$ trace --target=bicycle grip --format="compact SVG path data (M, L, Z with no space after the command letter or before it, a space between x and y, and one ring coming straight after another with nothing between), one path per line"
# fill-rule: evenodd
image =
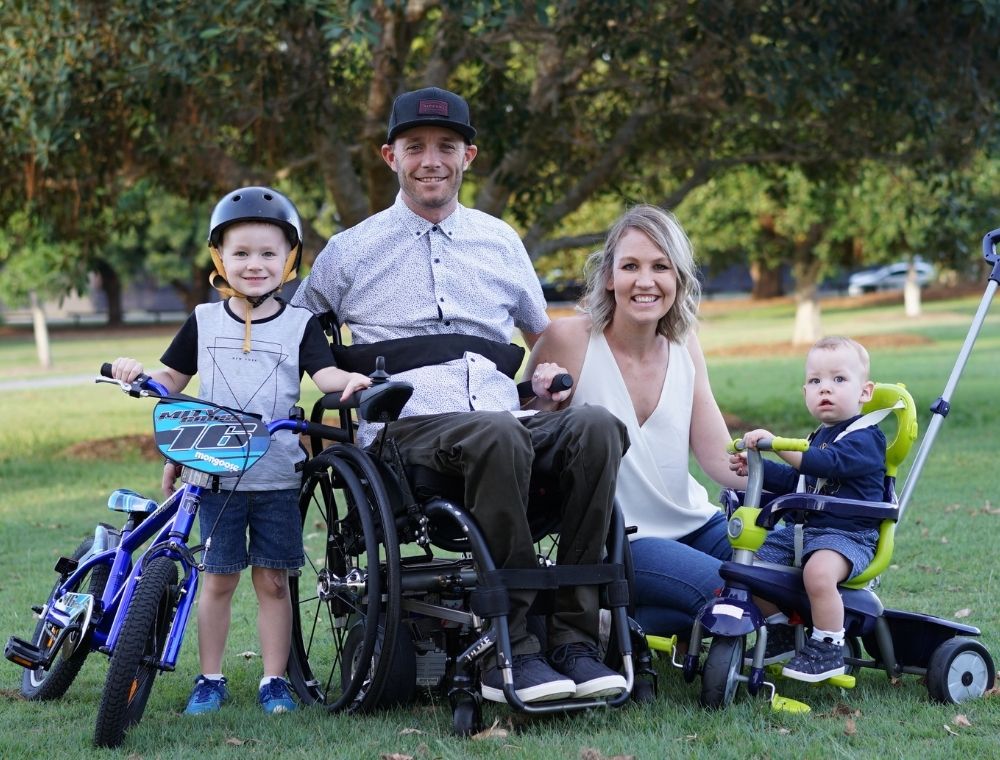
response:
M100 375L104 377L111 378L113 377L112 372L112 367L111 363L106 362L102 364L100 370Z

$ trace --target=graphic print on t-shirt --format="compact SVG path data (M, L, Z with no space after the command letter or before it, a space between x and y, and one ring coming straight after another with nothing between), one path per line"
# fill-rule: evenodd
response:
M243 410L252 404L268 419L274 419L277 399L277 368L289 358L281 343L252 340L251 351L244 354L242 339L219 337L207 349L212 361L212 377L213 401Z

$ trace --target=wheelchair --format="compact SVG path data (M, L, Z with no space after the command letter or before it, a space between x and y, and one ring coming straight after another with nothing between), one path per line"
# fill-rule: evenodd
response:
M845 613L845 674L831 677L825 681L842 688L854 688L855 674L863 667L882 669L891 680L909 674L924 676L931 700L944 703L957 703L981 696L994 687L995 665L987 648L973 638L980 635L978 628L929 615L885 608L874 592L880 574L889 566L900 509L895 491L895 476L918 433L913 399L902 385L879 384L862 412L895 416L895 434L887 447L884 503L872 503L804 493L777 496L761 506L761 454L748 450L749 479L745 496L727 489L722 495L729 519L729 534L735 557L719 569L725 584L719 597L706 604L696 620L684 659L671 658L689 683L701 676L700 705L710 709L726 708L733 700L742 684L751 696L767 695L773 709L788 712L809 712L809 705L779 695L772 677L779 676L781 665L763 666L767 635L764 616L754 601L754 596L774 603L796 628L796 650L801 648L812 620L800 568L753 561L754 554L777 523L784 518L802 524L810 512L835 509L841 515L881 519L878 547L871 563L860 575L839 585ZM808 441L777 438L770 442L770 450L802 450ZM673 642L652 640L653 649L676 652ZM757 634L751 650L744 649L748 635ZM711 640L703 662L704 640Z
M538 624L557 587L588 584L600 586L602 606L610 611L611 628L605 661L625 676L627 691L614 697L526 703L519 699L508 676L503 687L508 705L523 713L553 713L622 705L630 699L643 701L655 698L655 675L643 632L630 617L628 540L621 512L615 506L603 564L558 567L553 561L559 537L552 533L559 519L552 508L553 481L541 475L532 479L529 521L538 552L538 567L521 571L497 569L475 518L462 506L462 482L419 467L401 473L402 463L379 449L380 439L366 450L353 443L357 421L391 423L381 445L391 446L391 424L399 416L413 389L409 384L389 380L382 351L397 341L358 347L358 354L343 346L334 314L322 318L340 367L372 376L373 386L345 405L334 393L318 400L311 413L312 422L321 421L327 412L339 413L343 439L327 446L315 437L308 442L313 454L304 465L300 506L307 565L289 580L294 622L287 676L303 703L320 705L333 712L365 713L409 704L422 696L449 700L455 734L468 737L482 729L479 671L496 657L502 666L512 663L507 588L526 588L538 591L528 619L533 632L544 637L544 623Z

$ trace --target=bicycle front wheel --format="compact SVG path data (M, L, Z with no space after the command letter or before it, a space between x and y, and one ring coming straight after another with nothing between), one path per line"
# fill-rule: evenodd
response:
M90 652L91 629L76 631L68 636L49 668L26 669L22 675L21 693L26 699L39 701L57 699L63 696L78 674ZM105 588L110 572L109 565L101 564L96 566L66 591L72 592L87 592L99 600ZM30 641L44 651L53 644L53 636L44 619L40 619ZM93 537L82 542L70 556L75 560L79 560L89 552L93 544ZM62 582L61 577L53 587L46 601L46 609L54 604Z
M117 747L122 743L126 730L141 720L155 678L159 671L158 663L177 608L177 567L173 561L165 557L156 557L145 567L128 608L115 650L112 655L96 723L94 743L102 747Z

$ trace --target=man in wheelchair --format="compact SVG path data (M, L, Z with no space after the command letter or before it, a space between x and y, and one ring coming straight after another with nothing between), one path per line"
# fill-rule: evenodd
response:
M863 403L871 399L874 385L869 379L869 356L863 346L848 337L829 336L812 345L806 359L804 393L809 413L823 424L812 434L808 451L778 451L785 464L764 461L764 488L777 495L805 490L815 493L835 494L844 499L879 502L883 499L886 439L874 420L859 416ZM813 683L844 673L844 606L837 585L858 575L871 563L878 545L880 520L873 518L852 518L819 512L812 514L798 539L796 533L802 526L788 526L773 531L756 553L757 560L789 565L803 563L803 581L809 599L814 625L812 635L801 652L794 653L794 634L786 624L788 619L772 604L757 598L757 605L768 614L769 637L765 663L791 658L781 671L784 676ZM773 433L760 428L743 435L746 448L756 448L758 441L774 439ZM735 454L730 467L739 474L747 475L745 454Z
M415 389L399 420L392 422L389 435L405 468L423 468L462 480L463 502L482 529L498 569L535 569L538 564L528 519L529 484L541 476L556 484L560 513L557 565L600 563L608 532L619 462L628 444L624 426L603 408L589 406L536 414L522 413L514 379L524 350L509 343L517 326L530 347L548 324L541 287L517 233L501 220L457 203L463 174L477 155L467 102L458 95L434 87L401 94L394 102L382 157L398 179L400 190L394 205L330 239L291 302L320 314L331 312L350 329L360 372L370 372L373 356L383 354L393 379L410 382ZM626 679L603 664L597 646L599 600L595 586L560 587L546 631L546 652L526 625L534 591L510 588L509 626L515 694L523 702L615 696L626 690ZM480 691L486 700L505 701L500 668L484 667ZM358 432L359 445L372 444L380 426L363 423ZM531 390L541 398L561 400L566 391L552 393L535 379Z

